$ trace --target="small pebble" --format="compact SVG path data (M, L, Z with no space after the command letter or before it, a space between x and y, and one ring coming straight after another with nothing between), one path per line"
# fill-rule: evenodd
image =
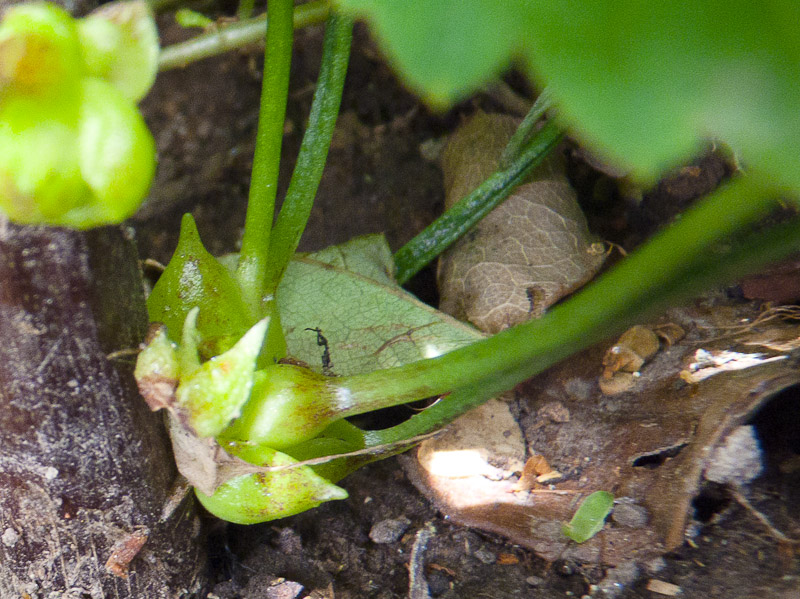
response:
M642 528L646 526L648 522L649 516L647 509L641 506L627 502L620 502L615 505L611 516L614 522L623 526L631 528Z
M609 570L603 580L599 583L598 587L603 596L612 599L618 596L637 579L639 572L638 567L634 561L628 561L622 563L618 566Z
M295 599L303 592L304 588L300 583L289 581L284 581L266 589L265 599Z
M663 570L667 567L667 563L664 558L659 556L651 560L645 564L645 568L651 575L659 572Z
M494 553L487 549L483 547L474 552L475 557L483 563L488 565L493 564L497 561L497 557Z
M397 519L388 519L380 521L373 525L369 533L369 537L375 544L387 544L397 542L411 525L411 522L405 517Z
M680 586L657 579L650 579L647 585L647 589L655 593L668 596L676 596L682 591Z
M12 547L16 544L19 539L19 535L14 529L9 527L3 533L1 538L4 545L8 547Z
M544 579L538 576L530 576L525 579L527 584L533 587L537 587L541 585L544 581Z

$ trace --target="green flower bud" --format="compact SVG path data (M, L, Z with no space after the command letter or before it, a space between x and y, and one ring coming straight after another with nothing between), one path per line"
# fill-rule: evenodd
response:
M81 116L78 134L78 157L83 178L93 192L93 196L83 209L71 215L65 215L64 224L71 227L82 228L120 222L133 214L146 196L155 172L155 143L136 107L107 82L94 78L87 78L83 81Z
M66 11L56 5L45 3L15 5L7 10L0 27L0 98L9 93L14 93L62 96L75 87L85 73L75 21Z
M48 223L61 224L63 215L78 207L91 197L91 192L83 179L77 157L77 125L80 113L78 102L61 104L29 95L13 94L0 100L0 210L4 211L12 221L23 223Z
M0 207L13 221L25 224L44 224L82 229L119 222L133 214L147 193L155 168L155 144L136 108L107 82L94 78L82 78L77 97L53 98L11 93L0 99Z
M84 61L90 74L108 81L129 100L137 102L143 98L152 86L158 72L159 43L157 31L152 12L147 2L138 0L130 2L113 2L104 6L78 22L78 29Z

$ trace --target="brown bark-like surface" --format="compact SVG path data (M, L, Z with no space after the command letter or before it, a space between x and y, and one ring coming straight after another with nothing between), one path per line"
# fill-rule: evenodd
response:
M163 513L176 472L160 417L151 413L136 392L132 376L133 358L108 359L108 352L137 347L148 324L134 246L120 229L108 228L86 233L35 227L22 227L0 222L0 449L0 598L74 597L84 599L148 597L153 599L190 596L202 586L205 560L200 526L191 501L185 501L165 517Z

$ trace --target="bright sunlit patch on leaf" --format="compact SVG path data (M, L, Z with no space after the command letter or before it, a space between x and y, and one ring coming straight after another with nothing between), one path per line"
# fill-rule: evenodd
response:
M437 357L441 355L446 352L443 352L440 348L433 344L426 344L423 353L424 358L428 359Z

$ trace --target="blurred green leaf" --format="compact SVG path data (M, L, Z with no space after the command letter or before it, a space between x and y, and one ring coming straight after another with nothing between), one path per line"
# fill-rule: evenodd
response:
M182 28L206 28L214 24L213 20L201 13L187 8L179 8L175 14L175 20Z
M366 19L377 35L389 59L398 70L408 85L434 106L444 107L467 96L491 80L502 70L510 66L512 57L520 52L530 34L529 0L504 0L501 4L494 0L429 0L409 1L383 0L337 0L337 4L344 10Z
M512 57L525 57L533 81L547 85L559 107L559 115L570 131L604 159L649 181L699 150L703 141L715 137L730 145L754 172L765 176L768 182L800 188L800 39L795 30L800 22L800 4L794 0L767 0L758 4L741 0L686 0L605 2L601 0L510 1L501 3L485 0L448 1L338 0L339 6L367 19L402 78L428 101L436 105L450 103L473 92L511 63Z
M540 26L530 31L528 56L535 76L549 86L560 104L563 118L588 145L616 163L633 169L641 176L652 178L697 150L702 139L716 136L740 152L744 162L765 171L775 180L800 188L800 110L800 38L795 31L800 19L800 4L793 0L768 0L758 3L736 0L650 2L643 0L620 2L559 0L529 4L530 15Z

